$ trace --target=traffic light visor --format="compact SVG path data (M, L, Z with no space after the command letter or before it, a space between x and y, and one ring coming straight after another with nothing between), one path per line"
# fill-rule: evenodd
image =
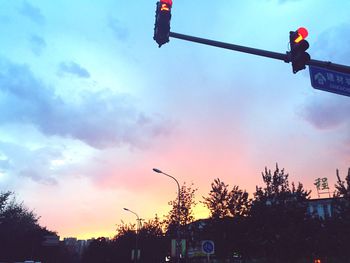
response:
M297 36L294 41L296 43L298 43L304 39L308 36L308 32L306 28L302 27L301 27L296 31L297 35Z

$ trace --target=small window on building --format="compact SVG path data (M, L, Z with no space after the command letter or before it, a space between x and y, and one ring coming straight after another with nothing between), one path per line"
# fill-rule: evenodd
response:
M323 207L325 218L330 218L331 214L330 216L329 205L328 204L324 204Z

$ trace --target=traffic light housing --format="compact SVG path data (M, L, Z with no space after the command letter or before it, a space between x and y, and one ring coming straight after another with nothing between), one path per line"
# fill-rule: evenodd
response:
M172 4L172 0L160 0L156 5L155 25L154 30L154 35L153 39L158 43L159 47L168 42L169 42L170 27L171 13Z
M311 60L310 56L306 51L309 47L309 43L304 39L307 37L308 33L306 29L301 27L298 30L290 32L290 49L291 47L290 55L290 59L292 63L292 67L293 71L294 74L301 70L305 69L306 68L306 64Z

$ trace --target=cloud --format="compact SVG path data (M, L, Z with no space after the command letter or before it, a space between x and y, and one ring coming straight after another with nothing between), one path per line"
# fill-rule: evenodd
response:
M61 152L57 149L50 147L51 148L44 147L33 150L27 148L23 146L11 143L0 141L0 154L7 159L0 162L0 167L4 173L10 173L19 176L27 177L33 180L44 184L53 185L57 183L53 173L50 169L52 160L58 158L62 156Z
M333 142L335 143L334 153L338 159L348 163L350 151L350 120L349 116L350 108L350 101L348 97L346 97L334 94L329 94L329 96L315 96L307 101L299 113L302 118L316 129L329 132L334 135L328 138L333 138Z
M333 98L327 96L327 99L321 99L318 97L308 101L300 113L303 118L312 125L318 129L324 130L329 129L333 129L345 124L348 124L350 128L350 120L349 116L350 108L350 101L338 95L333 95Z
M126 145L139 148L147 146L154 137L168 133L169 123L160 116L147 114L137 109L131 101L130 97L107 90L96 92L87 92L81 95L81 99L71 103L65 102L62 98L55 95L54 91L34 76L28 66L15 64L11 62L0 59L0 124L11 123L20 123L33 125L44 134L50 136L54 135L79 140L95 148L100 149L122 145Z
M44 39L39 36L35 35L31 35L29 39L31 44L31 48L34 54L38 56L41 55L42 52L46 46L46 43Z
M314 96L308 99L302 107L299 113L301 117L317 129L322 130L338 130L342 138L340 144L345 145L347 149L349 148L350 136L350 120L349 116L350 108L350 101L348 97L330 93L326 93L321 96ZM350 46L348 45L350 33L350 24L344 24L325 30L317 39L313 46L313 53L318 60L329 61L336 63L350 64Z
M126 27L117 19L111 18L109 21L108 25L111 29L113 32L115 36L118 40L126 40L129 34L129 33Z
M87 70L76 63L71 61L72 62L64 62L60 63L59 68L59 74L63 73L70 74L74 75L81 78L90 78L90 74Z
M330 61L334 63L343 63L349 66L350 62L350 48L349 44L350 38L350 24L341 24L343 25L336 26L328 29L323 32L312 45L313 53L318 60L326 61Z
M42 14L40 9L32 5L28 2L27 1L23 1L22 7L19 10L22 15L27 17L37 24L41 25L45 24L45 18Z
M0 167L1 171L3 169L8 169L10 167L9 162L8 160L0 160Z

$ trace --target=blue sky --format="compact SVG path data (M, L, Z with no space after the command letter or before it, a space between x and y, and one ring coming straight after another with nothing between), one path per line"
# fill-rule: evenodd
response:
M306 188L314 190L313 181L319 177L328 177L332 189L335 182L335 171L338 167L344 176L350 162L350 99L346 97L316 90L311 87L308 70L292 74L291 65L284 62L173 39L159 49L152 38L156 3L148 1L56 1L30 0L24 1L1 1L0 19L0 183L1 189L15 191L17 196L40 215L42 224L64 236L88 237L102 235L113 235L116 223L135 219L121 208L128 207L147 219L157 214L163 216L168 210L167 202L176 196L176 187L171 181L151 172L154 166L177 177L180 182L194 183L198 188L198 200L209 191L210 184L217 176L230 185L238 185L253 194L256 185L261 185L261 171L267 166L272 169L277 161L289 173L291 181L301 181ZM248 1L195 1L174 0L172 12L171 31L283 53L288 50L289 32L303 26L309 30L310 56L315 59L350 65L349 33L350 24L348 12L350 5L349 1L305 0L283 1L264 0ZM199 218L206 215L205 209L199 206L196 211Z

